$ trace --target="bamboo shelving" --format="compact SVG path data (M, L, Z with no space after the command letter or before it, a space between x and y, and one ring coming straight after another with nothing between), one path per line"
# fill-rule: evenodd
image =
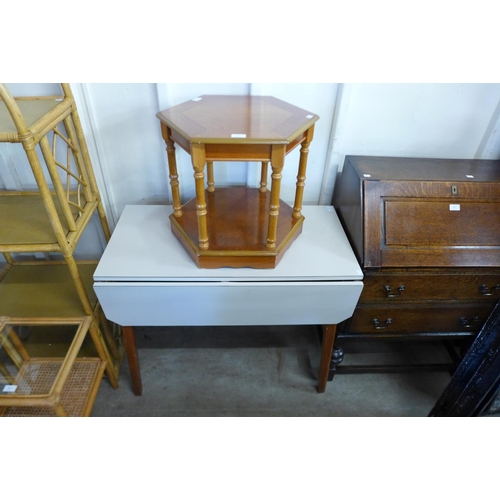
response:
M96 263L78 262L74 256L76 246L93 215L97 212L106 242L111 236L70 84L61 84L62 94L57 96L13 97L5 84L0 84L0 142L18 143L22 147L37 187L33 191L19 190L0 191L0 249L7 263L0 275L0 316L44 320L48 318L91 317L88 329L99 359L105 363L107 377L114 388L118 387L118 370L123 352L118 335L112 332L112 327L104 317L92 289L92 273ZM27 256L36 252L56 253L64 257L63 261L26 261Z

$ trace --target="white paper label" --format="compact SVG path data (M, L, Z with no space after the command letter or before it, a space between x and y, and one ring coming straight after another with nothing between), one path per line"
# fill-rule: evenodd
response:
M371 174L362 174L364 175L362 176L367 178L371 177Z
M460 211L460 204L450 204L449 207L450 211Z
M17 385L5 385L2 392L7 393L12 393L16 391L17 387Z
M474 175L471 175L467 174L466 177L469 178L474 178Z
M246 134L231 134L231 138L246 138Z
M198 98L193 98L192 101L196 101L194 102L199 101L203 99L200 97L196 97Z
M310 114L305 116L307 117L306 118L310 119L311 118L314 116Z

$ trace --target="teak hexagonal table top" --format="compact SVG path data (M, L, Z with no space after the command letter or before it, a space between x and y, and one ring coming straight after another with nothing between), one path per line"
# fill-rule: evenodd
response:
M286 250L300 233L304 218L301 213L309 144L313 137L314 123L320 118L314 114L273 97L265 96L227 96L205 95L157 113L167 148L174 212L170 218L172 230L200 268L239 267L274 268ZM257 161L262 163L260 188L215 188L213 169L213 161ZM196 198L181 206L175 151L176 144L190 154L194 170ZM280 200L280 185L286 154L301 145L294 206L290 207ZM270 193L267 187L268 169L270 163L272 171ZM207 171L207 185L205 188L205 164Z

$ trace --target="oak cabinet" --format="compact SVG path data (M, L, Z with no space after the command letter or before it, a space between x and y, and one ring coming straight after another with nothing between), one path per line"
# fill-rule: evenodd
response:
M475 335L481 328L500 296L500 161L408 158L361 156L347 156L333 196L333 203L364 273L364 288L352 318L343 324L339 335L366 336L456 336Z

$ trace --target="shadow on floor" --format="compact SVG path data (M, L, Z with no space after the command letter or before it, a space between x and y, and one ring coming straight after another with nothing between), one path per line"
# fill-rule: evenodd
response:
M444 372L380 373L339 374L327 385L326 393L318 394L315 388L321 347L317 328L310 326L275 326L271 327L148 327L136 328L143 385L143 395L138 397L131 393L128 367L125 360L121 370L119 390L113 390L105 379L101 384L92 415L97 416L383 416L426 416L450 380L449 374ZM344 365L354 364L427 363L449 362L448 354L439 342L355 342L346 340L341 342L345 352Z

